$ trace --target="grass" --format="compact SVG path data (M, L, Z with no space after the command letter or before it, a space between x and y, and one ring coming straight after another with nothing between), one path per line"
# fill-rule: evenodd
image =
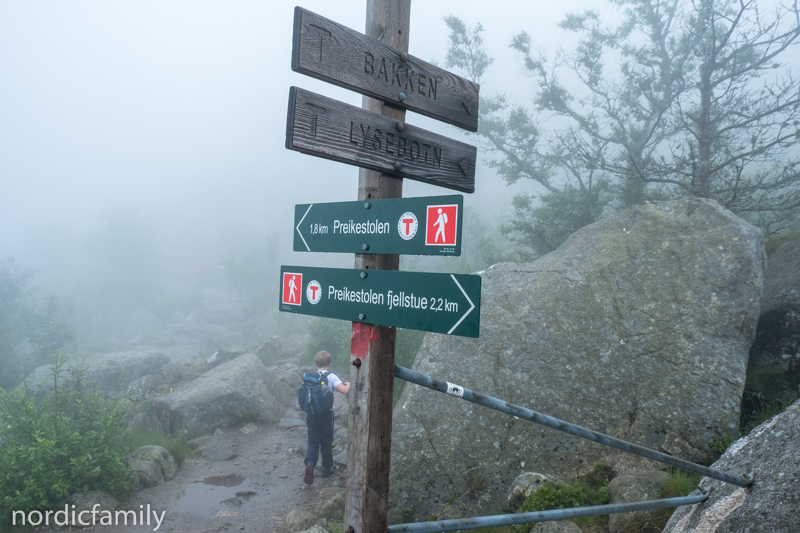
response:
M188 439L186 431L182 430L176 435L172 435L160 424L156 422L151 422L146 424L134 426L126 433L124 440L125 450L129 453L143 446L152 445L160 446L166 449L175 459L178 464L182 465L186 459L194 453L188 443Z
M749 394L744 401L750 401L750 408L743 415L740 425L740 429L742 436L746 436L759 425L776 415L781 413L785 408L784 402L778 401L770 401L762 400L760 396L753 394Z
M701 479L699 474L690 473L677 469L670 469L670 478L661 495L662 498L671 498L687 496L697 487ZM645 524L641 524L625 532L627 533L652 532L661 532L676 508L672 507L653 510L653 520Z
M785 410L786 405L779 400L773 401L764 400L759 394L746 391L743 401L743 407L738 434L734 437L729 436L714 442L712 445L713 450L721 456L736 439L746 436L754 429L766 421Z
M591 471L578 480L570 484L554 482L546 482L525 501L520 508L518 512L531 512L588 506L603 505L609 503L608 483L614 476L613 469L602 463L596 463ZM585 531L604 531L608 520L607 516L580 518L573 521ZM515 533L527 533L533 529L533 524L522 524L514 527Z

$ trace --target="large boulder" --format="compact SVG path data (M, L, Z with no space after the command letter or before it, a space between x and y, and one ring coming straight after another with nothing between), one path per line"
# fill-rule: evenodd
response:
M128 385L142 377L153 374L170 361L168 356L159 352L118 352L110 354L97 355L81 360L68 362L67 367L83 369L84 374L83 378L84 382L95 383L98 389L106 393L124 392ZM36 389L40 384L43 392L48 392L54 389L51 364L36 368L25 380L30 388ZM65 375L69 375L69 368L65 368Z
M258 357L252 354L244 354L206 372L185 387L174 392L155 398L147 405L146 414L162 423L172 431L185 429L194 434L207 433L220 426L248 419L262 420L272 424L280 419L286 407L296 396L294 390L270 373Z
M681 456L708 457L713 442L736 432L749 346L753 341L760 305L765 255L760 231L712 201L694 199L641 205L586 227L571 236L559 249L530 264L500 264L482 272L481 336L473 339L427 334L414 365L416 370L604 433ZM404 513L415 512L417 518L449 515L442 507L453 501L461 516L487 514L502 506L505 489L524 468L559 477L573 477L589 470L596 461L611 465L620 473L651 469L643 459L410 384L404 391L395 410L393 422L390 521L400 522ZM461 498L468 477L477 471L486 482L473 498Z
M131 471L129 482L131 490L136 491L156 486L174 478L178 472L178 464L172 455L164 447L153 445L148 445L139 448L129 454L126 458L126 463Z
M750 487L744 488L703 477L698 489L705 490L713 486L708 500L702 503L678 508L671 517L664 529L664 533L684 533L706 531L718 533L764 532L777 533L795 533L799 530L797 513L800 508L800 400L791 405L787 410L758 426L747 436L734 442L712 468L729 473L743 475L753 471L755 475L755 481Z
M782 244L769 258L764 280L764 297L755 341L751 349L747 373L746 390L760 399L761 403L779 401L786 405L790 404L800 396L800 239ZM745 405L750 409L758 406Z

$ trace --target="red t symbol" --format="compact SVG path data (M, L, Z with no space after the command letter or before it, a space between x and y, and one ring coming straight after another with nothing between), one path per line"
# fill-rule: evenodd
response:
M409 233L409 228L410 224L414 222L414 220L409 218L410 219L403 219L402 221L405 225L405 234L408 235Z
M316 300L316 292L318 289L317 287L312 285L312 286L308 287L311 289L312 293L312 300Z

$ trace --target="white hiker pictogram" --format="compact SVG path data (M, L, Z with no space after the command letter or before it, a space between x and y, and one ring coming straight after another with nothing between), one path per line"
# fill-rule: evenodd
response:
M445 233L445 226L448 220L446 213L443 213L442 208L438 208L438 217L436 221L433 225L438 227L435 237L435 242L439 242L439 236L441 233L442 242L446 242Z
M289 287L290 294L288 302L296 302L295 292L297 288L295 281L296 276L293 275L289 282L288 289Z

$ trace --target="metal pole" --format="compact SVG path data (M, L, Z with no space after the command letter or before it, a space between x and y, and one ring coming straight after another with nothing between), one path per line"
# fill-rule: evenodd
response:
M387 530L388 522L388 502L392 420L393 381L396 328L352 322L350 379L353 388L349 395L347 471L344 526L348 533L370 533ZM404 52L408 52L410 16L410 0L367 0L365 34ZM366 202L374 200L402 197L402 179L360 168L359 176L358 200ZM355 254L355 269L399 270L399 255L379 255ZM401 122L405 121L405 111L385 104L381 101L362 97L362 108L388 116Z
M434 533L472 529L561 520L626 512L642 511L695 504L705 501L708 497L708 491L699 495L646 501L552 510L535 512L489 516L394 525L388 528L388 533Z
M519 406L485 395L467 389L400 366L395 365L396 377L427 388L462 398L464 400L531 421L538 424L630 453L639 455L669 465L742 487L746 487L753 483L754 474L750 473L749 477L731 475L607 435Z

